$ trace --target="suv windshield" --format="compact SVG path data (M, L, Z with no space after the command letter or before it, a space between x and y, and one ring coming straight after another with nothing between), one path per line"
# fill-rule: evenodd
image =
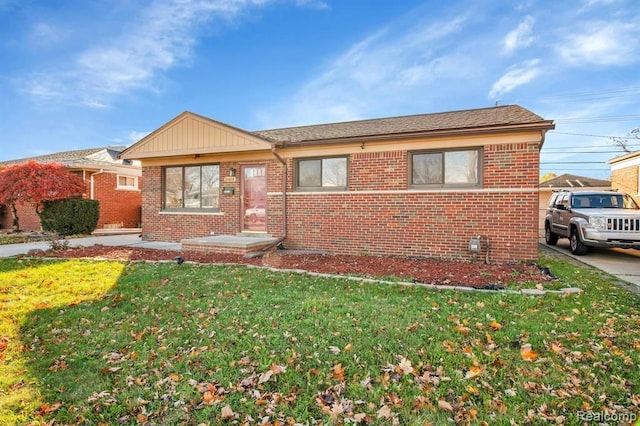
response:
M574 194L572 198L571 205L574 208L609 208L632 209L639 209L638 205L635 202L629 195L612 193L612 194L595 194L586 195Z

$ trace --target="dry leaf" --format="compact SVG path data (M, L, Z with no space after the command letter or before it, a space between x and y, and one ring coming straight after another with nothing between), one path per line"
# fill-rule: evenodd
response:
M398 365L399 371L405 375L411 374L413 372L413 368L410 360L407 359L403 357Z
M479 390L476 388L470 385L466 385L468 386L465 386L465 390L471 394L474 395L479 395Z
M442 400L439 400L438 403L438 407L443 410L450 412L453 412L453 408L451 404L446 401Z
M498 322L494 320L494 321L491 322L490 327L494 330L500 330L502 327L502 325Z
M390 407L385 405L378 410L377 414L377 418L381 418L390 419L392 415L391 409Z
M352 344L350 343L348 343L344 348L345 351L349 351L352 350Z
M345 373L343 368L341 364L336 364L332 369L332 373L331 377L338 380L344 380L345 378Z
M235 413L230 406L231 405L225 405L221 410L221 417L223 420L227 420L234 419L239 415Z
M537 352L532 349L530 344L525 344L521 347L520 351L522 358L527 361L532 361L530 362L536 361L539 355L538 352Z
M458 324L455 328L457 331L463 334L467 334L472 330L468 327L464 326L460 324Z
M470 366L468 371L465 376L465 379L470 379L475 378L481 375L482 370L481 367L477 366Z

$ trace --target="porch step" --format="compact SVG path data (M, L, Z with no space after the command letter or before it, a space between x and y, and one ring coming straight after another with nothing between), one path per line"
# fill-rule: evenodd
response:
M181 243L183 251L193 251L205 253L220 253L239 254L244 255L248 253L261 250L276 242L278 239L270 236L250 236L245 234L241 236L237 235L221 235L209 236L185 239L181 240Z

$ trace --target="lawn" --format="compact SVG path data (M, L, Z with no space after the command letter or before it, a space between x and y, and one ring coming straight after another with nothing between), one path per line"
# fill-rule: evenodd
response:
M629 425L640 413L640 320L639 297L614 284L613 278L596 270L544 256L540 262L568 285L584 289L584 293L535 296L494 291L462 292L324 278L245 267L164 263L126 263L113 261L0 259L0 424L273 424L486 424L535 423L582 424L591 420Z

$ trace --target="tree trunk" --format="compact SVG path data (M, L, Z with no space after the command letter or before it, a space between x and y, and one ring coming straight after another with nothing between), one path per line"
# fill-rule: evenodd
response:
M11 205L12 218L13 216L12 228L14 232L19 232L19 220L17 212L17 209L14 202Z

